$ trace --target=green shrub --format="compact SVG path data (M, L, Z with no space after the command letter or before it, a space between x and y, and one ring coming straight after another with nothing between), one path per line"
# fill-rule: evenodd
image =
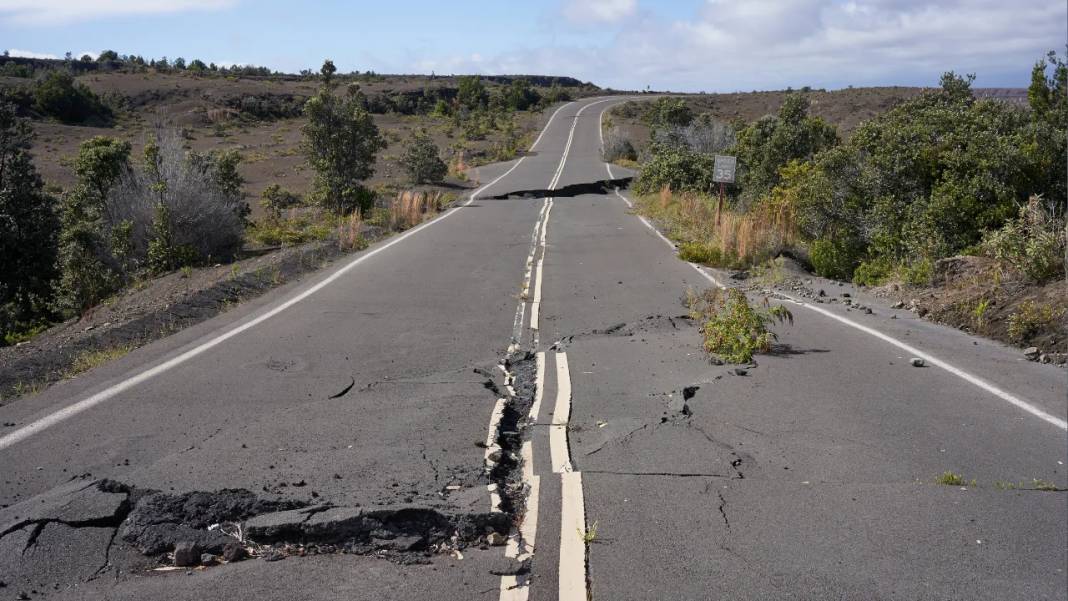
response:
M689 262L702 264L715 267L727 267L733 261L726 261L719 248L710 243L700 242L685 242L679 245L678 255L680 259Z
M711 188L715 156L703 153L697 153L685 148L653 145L650 159L643 166L639 175L634 184L634 191L639 194L649 194L668 187L673 191L707 192Z
M621 160L630 161L636 161L638 157L636 150L630 140L625 137L618 129L612 128L607 131L604 136L604 145L602 151L602 157L605 162L616 162Z
M894 266L885 259L881 258L877 258L861 262L855 269L851 278L854 283L865 286L880 286L891 280L895 272Z
M778 305L764 308L756 309L750 305L744 293L737 289L731 288L724 290L716 289L707 291L699 297L691 297L689 302L694 319L700 320L705 350L731 363L748 363L755 352L767 352L778 337L768 329L768 324L794 321L792 315L785 307Z
M811 262L816 273L823 277L841 280L851 280L854 276L854 272L860 264L861 250L856 242L848 239L836 238L824 238L812 242L809 250Z
M1065 269L1064 257L1065 249L1065 224L1063 220L1054 218L1049 215L1037 196L1032 196L1027 204L1020 208L1018 218L1010 220L1000 229L989 233L985 236L981 247L984 253L1000 261L1007 263L1036 282L1043 282L1055 277L1064 275Z
M106 123L112 116L110 109L102 103L99 97L85 86L76 83L71 75L64 71L54 70L49 72L35 84L33 91L35 110L44 115L53 117L65 123L82 123L92 119Z
M447 174L448 168L447 164L440 158L439 149L430 136L424 129L413 134L412 138L406 148L401 163L413 184L436 184L442 182Z
M739 161L738 185L746 202L754 202L765 195L780 182L780 170L792 160L808 160L821 151L838 145L838 138L835 128L820 118L809 116L809 101L805 95L793 93L786 97L777 115L764 117L737 132L737 142L734 149Z
M930 284L933 271L933 262L929 259L923 258L913 262L902 269L901 273L901 277L904 282L913 286L924 286Z
M1031 300L1020 303L1018 311L1012 313L1008 318L1008 326L1007 331L1009 338L1015 342L1021 343L1026 342L1046 328L1064 316L1066 309L1062 308L1057 309L1051 304L1038 304Z
M303 203L300 195L282 188L280 185L275 183L266 187L261 194L260 204L268 213L272 218L277 219L281 218L283 211L299 206Z
M647 106L641 118L652 128L675 127L683 127L688 125L695 119L692 111L683 99L679 98L661 97Z
M112 234L112 242L120 243L120 254L110 251L103 220L107 197L115 183L129 171L130 144L113 138L97 136L82 143L74 163L79 183L62 197L61 214L61 230L59 236L59 261L60 277L56 285L56 305L67 316L79 314L112 294L123 282L125 271L131 267L128 244L133 234L129 223L121 225ZM126 236L115 236L124 231Z
M251 224L246 231L246 237L253 241L266 246L292 246L308 242L328 239L336 231L329 224L304 217L297 217L292 219L264 220Z

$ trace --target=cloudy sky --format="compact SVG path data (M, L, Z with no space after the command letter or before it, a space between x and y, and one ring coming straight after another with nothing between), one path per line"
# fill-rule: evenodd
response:
M342 71L371 69L383 73L530 73L574 76L604 86L699 91L728 91L809 86L835 88L851 85L934 85L943 70L977 74L977 87L1026 86L1031 64L1052 48L1063 54L1068 40L1068 3L1064 0L647 0L407 0L336 2L269 0L0 0L0 44L13 54L62 56L67 50L79 55L108 49L150 57L195 58L222 63L250 63L290 72L319 65L324 57L331 57Z

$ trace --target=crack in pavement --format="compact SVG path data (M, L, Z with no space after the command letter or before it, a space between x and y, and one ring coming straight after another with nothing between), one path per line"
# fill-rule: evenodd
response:
M624 188L628 187L633 178L628 176L622 178L608 179L585 183L571 184L563 187L551 189L533 189L514 191L487 197L478 197L478 199L499 200L504 200L516 198L561 198L574 197L582 195L605 195L616 188Z
M582 473L589 474L622 475L623 476L646 476L667 477L690 478L700 477L709 478L735 479L733 476L713 473L666 472L636 472L603 470L586 470Z

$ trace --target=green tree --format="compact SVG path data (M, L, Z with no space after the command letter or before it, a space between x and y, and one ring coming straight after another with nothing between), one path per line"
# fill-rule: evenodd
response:
M297 194L282 188L278 183L273 183L266 187L261 194L260 204L267 211L269 216L276 220L280 219L284 210L302 205L302 198Z
M102 136L97 136L82 143L75 161L75 170L79 183L63 197L58 259L60 275L56 288L56 305L64 314L72 315L92 307L109 295L120 285L122 277L116 270L104 231L103 218L107 197L112 187L129 169L130 143Z
M98 62L114 61L118 61L119 57L118 53L112 50L105 50L100 53L97 59Z
M777 116L763 117L737 133L736 153L740 162L738 180L745 201L749 203L755 202L770 192L780 181L779 170L792 160L808 160L820 151L835 146L839 141L834 127L817 117L808 116L809 100L802 94L791 94L786 97Z
M337 70L337 69L332 60L326 58L321 66L320 73L323 86L328 88L333 86L333 78Z
M340 97L325 86L318 94L307 101L303 109L308 121L302 130L304 135L303 149L309 163L315 170L314 191L315 199L323 207L340 214L356 209L367 212L373 204L373 195L361 184L374 173L374 164L377 152L386 146L371 115L363 107L363 97L357 92L351 92L345 97Z
M17 116L15 107L8 103L0 103L0 263L4 264L0 272L0 334L6 335L24 328L50 315L51 287L55 272L57 222L54 199L43 191L43 183L34 166L29 151L32 135L29 125Z
M81 123L93 118L104 120L110 119L111 113L95 94L86 87L75 82L74 78L66 71L52 70L34 85L33 93L35 110L42 114L53 117L65 123Z
M488 94L484 85L478 76L464 76L459 78L457 97L457 101L459 105L470 110L475 110L486 106L488 102Z
M533 89L528 81L522 78L518 78L511 81L503 93L504 104L508 109L519 111L526 110L537 104L540 100L540 96L537 91Z
M647 109L643 119L654 129L677 127L684 127L690 124L694 118L693 112L683 99L677 98L663 97L658 99Z
M413 135L406 149L401 161L411 180L414 184L439 183L446 177L448 169L447 165L440 157L438 147L425 130L420 130Z

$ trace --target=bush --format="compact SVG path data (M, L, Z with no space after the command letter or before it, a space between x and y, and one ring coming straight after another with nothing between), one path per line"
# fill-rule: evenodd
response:
M110 120L112 116L110 109L102 103L99 97L86 87L76 83L71 75L64 71L52 70L37 82L33 89L34 109L42 115L51 116L65 123L81 123L91 120L106 122Z
M859 285L868 286L880 286L891 280L895 271L894 267L889 261L883 258L861 262L853 271L852 278L853 282Z
M1050 216L1037 196L1032 196L1026 205L1020 208L1018 217L1008 221L1001 229L985 234L981 247L983 252L991 257L1008 264L1031 279L1040 283L1065 274L1065 222Z
M835 238L833 239L820 239L813 242L810 247L810 259L817 274L823 277L841 280L851 280L854 276L854 271L860 263L860 248L856 242L844 239Z
M260 204L268 213L274 219L280 219L283 212L289 209L300 206L303 202L300 195L282 188L279 184L271 184L265 188L261 194Z
M1012 341L1019 343L1026 342L1056 321L1062 318L1066 312L1065 308L1056 309L1050 304L1037 304L1033 301L1028 300L1019 305L1019 310L1009 315L1007 333Z
M605 134L602 154L604 162L615 162L621 160L636 161L638 157L637 153L632 143L617 129L612 128Z
M736 143L736 137L733 127L728 124L716 121L706 114L702 114L698 119L685 126L676 126L659 128L652 133L653 142L678 147L684 147L695 152L715 154L729 151Z
M689 262L702 264L714 267L728 267L733 261L724 261L724 257L718 247L712 244L699 242L685 242L679 245L678 255L680 259Z
M754 309L742 291L734 288L724 290L710 289L700 296L692 296L688 299L693 318L702 322L701 328L705 350L731 363L748 363L755 352L767 352L778 336L767 328L772 323L793 322L792 314L784 307L780 305L769 307L762 309Z
M511 81L509 85L502 91L502 98L504 106L512 110L519 111L527 110L537 105L541 99L537 91L533 89L528 81L522 78L518 78Z
M469 110L475 110L487 106L489 96L484 85L478 76L465 76L459 78L457 97L457 101L460 106Z
M316 96L308 100L304 110L309 122L304 127L304 150L309 162L316 172L314 181L315 197L319 204L339 215L352 212L355 208L365 213L372 206L374 197L361 183L374 174L374 164L377 152L386 146L371 116L362 106L362 95L351 87L345 99L334 94L325 86Z
M440 157L438 148L430 136L425 130L420 130L413 135L401 160L402 165L413 184L436 184L443 181L448 171L448 166Z
M661 145L654 145L651 151L651 159L644 164L640 173L634 184L635 191L639 194L649 194L667 187L674 191L707 192L713 184L714 156Z
M249 239L267 246L292 246L312 241L325 240L334 234L334 228L323 220L312 219L306 216L298 216L291 219L277 219L265 220L249 225L246 235Z
M56 304L67 316L77 314L95 305L115 291L121 284L125 273L129 268L126 255L129 224L123 224L115 230L115 240L121 252L116 255L110 248L109 241L105 235L102 217L108 194L113 186L129 169L130 143L102 136L98 136L81 143L75 162L75 171L78 177L78 184L64 195L62 209L62 227L59 239L59 257L60 277L56 289Z
M780 170L792 160L809 160L820 151L837 145L838 139L835 128L817 117L808 116L809 100L801 94L790 94L785 99L777 116L767 116L738 131L735 150L739 164L738 183L747 202L753 202L765 195L780 182Z
M186 155L176 130L157 127L154 138L146 145L144 169L128 170L117 182L108 195L104 212L105 230L110 234L119 228L129 228L128 253L133 264L147 266L155 273L183 266L230 259L241 246L247 204L242 200L240 191L233 190L228 168L213 162L206 165L204 156Z
M649 126L655 129L667 127L684 127L690 124L694 118L693 112L683 99L666 97L660 97L647 107L642 117Z
M51 315L50 304L52 281L55 275L58 222L55 211L55 200L44 192L43 183L35 168L29 151L32 134L27 123L16 116L14 105L0 102L0 263L3 267L0 271L0 334L6 335L28 329L40 320Z

